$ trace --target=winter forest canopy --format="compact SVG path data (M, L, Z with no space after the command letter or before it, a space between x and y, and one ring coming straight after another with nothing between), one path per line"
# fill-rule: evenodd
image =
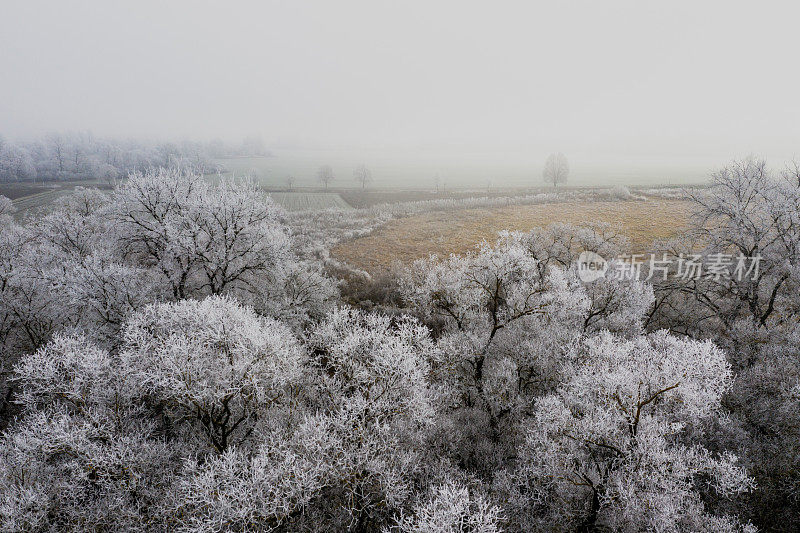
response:
M248 181L210 183L192 170L168 167L133 173L108 192L79 188L45 212L15 222L12 203L4 200L0 249L0 323L3 342L3 434L0 449L0 522L5 531L83 530L468 531L749 531L782 527L797 516L800 478L797 474L800 371L796 355L800 193L796 174L770 172L763 161L748 159L715 173L711 187L695 195L694 228L678 239L653 245L672 253L735 250L764 257L753 279L635 280L604 278L588 285L578 278L574 260L581 249L611 256L629 251L630 242L611 226L559 224L526 233L507 233L467 255L416 261L366 297L351 291L327 250L332 229L344 214L335 211L288 215Z
M800 73L797 67L799 2L587 0L502 2L347 0L199 2L195 0L0 0L0 533L106 532L157 533L797 533L800 529Z

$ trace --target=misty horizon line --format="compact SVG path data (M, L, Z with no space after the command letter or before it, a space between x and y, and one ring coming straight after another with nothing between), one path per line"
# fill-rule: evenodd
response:
M233 144L256 140L269 150L348 151L379 152L434 152L460 154L466 151L485 154L529 154L536 157L545 157L552 153L565 153L568 157L583 159L587 157L602 159L610 157L664 159L680 159L719 160L722 166L730 161L753 157L775 159L774 155L782 153L777 159L791 161L800 158L800 150L790 154L781 148L762 150L710 149L703 147L687 150L674 149L663 151L632 149L621 146L614 148L614 143L590 149L577 142L574 149L557 142L547 144L523 141L498 143L473 142L455 140L375 143L318 141L269 137L262 133L252 132L235 135L206 136L202 135L180 135L97 133L91 128L77 129L43 129L24 134L10 134L0 131L0 138L15 143L32 143L43 140L51 136L62 136L87 135L94 140L138 143L151 145L184 143L206 145L218 142L226 144Z

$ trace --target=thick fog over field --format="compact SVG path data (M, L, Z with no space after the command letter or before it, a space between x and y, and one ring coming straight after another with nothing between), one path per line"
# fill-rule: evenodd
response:
M343 173L361 161L376 166L375 185L423 183L437 173L456 183L518 185L539 176L545 155L558 150L570 156L573 184L696 181L729 159L753 152L780 162L793 157L800 134L800 107L796 93L800 75L796 67L796 24L800 8L787 3L741 5L727 2L634 2L506 3L342 1L310 2L87 1L62 3L6 0L0 9L0 129L6 137L25 138L53 131L92 131L95 135L167 139L235 139L259 134L276 157L272 167L302 175L302 168L339 161Z

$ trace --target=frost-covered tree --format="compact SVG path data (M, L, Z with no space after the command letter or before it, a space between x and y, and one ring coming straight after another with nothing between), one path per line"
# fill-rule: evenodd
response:
M336 482L335 462L329 463L328 459L336 460L334 452L340 448L336 436L317 418L312 417L303 422L295 431L285 431L267 435L253 455L233 447L219 456L207 458L203 463L191 461L176 490L175 505L182 524L187 531L218 531L226 529L256 529L262 531L278 530L300 519L321 501L324 488ZM309 524L319 530L329 525L319 515L315 515L319 522Z
M58 411L46 410L30 415L16 425L14 431L3 436L0 448L0 528L11 532L113 530L142 531L163 529L165 525L158 511L176 472L181 466L178 448L154 437L152 427L119 429L113 419L100 416L70 416Z
M556 225L527 233L502 234L494 248L485 243L478 252L462 257L454 256L445 261L433 259L417 262L401 282L401 292L414 311L442 330L440 345L444 356L437 364L437 373L461 391L463 406L486 408L493 433L498 434L500 419L522 408L521 396L538 394L557 385L561 377L561 361L567 350L581 335L606 328L631 335L639 334L644 315L652 302L652 291L641 282L606 279L587 285L578 282L573 265L581 251L589 250L612 258L626 248L627 242L614 227L600 225L583 227Z
M315 362L322 373L324 395L331 402L331 408L348 398L365 398L369 400L370 415L376 419L402 414L412 414L420 423L428 418L431 400L426 382L434 346L427 329L411 318L394 319L378 314L371 314L339 308L309 332L308 339L309 345L316 355Z
M8 198L4 196L0 195L0 227L9 225L12 221L12 215L17 211L13 204L13 201Z
M439 323L444 333L456 334L464 344L462 348L464 361L478 390L482 387L484 365L493 348L506 334L514 335L534 319L550 320L558 318L575 319L582 315L588 303L576 277L558 269L540 270L539 262L525 251L520 234L503 234L494 248L485 242L478 251L464 256L452 256L443 261L433 258L416 262L401 282L403 296L413 309L425 319Z
M791 176L775 177L768 169L765 161L752 158L735 162L712 175L712 183L709 189L693 195L695 210L691 231L682 238L663 244L664 251L678 257L707 265L716 263L726 267L722 276L706 270L700 275L671 276L667 282L656 284L659 305L652 322L659 325L659 318L667 325L684 328L687 333L706 331L733 332L740 320L747 320L756 328L763 328L782 322L787 313L797 313L796 294L800 256L800 188Z
M420 465L422 436L433 420L433 394L428 385L429 362L434 348L427 329L417 322L406 318L394 321L388 317L348 310L337 310L309 334L309 345L315 355L312 362L320 371L319 400L328 415L317 423L325 424L338 440L338 448L333 457L341 456L334 469L339 480L337 487L331 487L330 495L356 530L368 530L388 518L387 511L397 507L413 494L412 480Z
M560 528L678 531L740 530L735 521L707 515L697 486L703 481L725 497L749 491L754 485L731 453L715 454L683 437L706 418L720 416L721 397L731 385L732 373L723 353L709 341L680 340L663 331L633 340L624 340L605 333L590 339L574 357L574 376L555 393L539 399L525 439L519 450L519 468L511 474L511 499L520 506L515 512L524 528L558 523Z
M256 280L265 278L275 282L281 279L284 265L292 261L289 250L290 242L285 228L279 219L281 212L280 208L258 191L252 183L235 184L231 182L223 182L199 198L199 205L194 207L201 216L195 219L201 230L198 251L199 265L203 272L204 285L199 288L212 294L245 293L255 291Z
M108 348L120 345L118 331L126 317L149 302L210 294L228 294L255 307L259 313L281 318L297 329L326 313L338 294L336 284L322 273L319 261L295 259L279 209L249 184L224 183L211 187L200 177L170 169L135 175L110 196L94 189L77 188L73 193L57 200L49 211L31 219L23 226L16 225L10 217L3 216L3 229L0 241L0 332L2 336L2 406L0 419L6 420L12 393L5 379L19 354L40 348L55 332L79 330Z
M272 294L270 298L253 299L253 304L256 309L269 315L279 317L291 323L306 322L313 318L318 319L326 315L337 301L338 295L337 282L324 274L317 262L305 260L287 265L282 287L278 294Z
M175 298L182 298L191 294L192 283L197 267L197 243L199 231L192 218L200 215L192 211L192 206L197 204L197 198L207 187L199 176L185 175L177 171L161 169L157 172L135 173L115 192L114 213L117 223L118 240L123 256L156 271L162 278Z
M693 195L695 214L688 235L664 244L666 252L708 265L725 253L731 257L727 265L730 275L689 277L674 277L667 282L655 284L657 303L648 327L668 327L692 336L710 338L725 348L739 375L725 400L739 426L717 431L711 443L717 446L738 446L752 463L751 471L760 488L749 497L750 505L744 510L765 529L781 529L800 511L796 495L800 493L796 447L800 435L799 402L791 392L799 378L794 347L800 334L796 317L800 309L797 298L800 260L800 190L795 167L790 166L781 173L772 172L763 160L750 158L734 162L712 175L711 188ZM739 272L739 256L747 258ZM759 257L755 266L749 257Z
M83 337L57 335L52 341L37 351L22 358L16 368L16 377L20 390L18 397L23 407L22 417L10 432L4 434L0 443L0 522L4 531L84 531L91 529L146 531L163 527L160 505L181 465L180 456L188 452L178 443L167 444L157 433L156 424L143 416L144 412L129 397L120 372L118 360Z
M648 329L664 327L698 338L710 338L724 348L737 373L737 379L725 399L736 424L718 428L708 440L711 447L734 447L749 459L758 487L738 509L767 530L783 528L800 510L796 495L800 493L796 444L800 438L799 403L791 392L799 378L793 348L800 336L796 317L799 311L797 295L800 235L798 221L800 193L796 174L791 166L779 173L772 172L763 160L750 158L734 162L713 174L709 189L695 191L692 198L695 207L689 230L682 237L660 244L664 252L683 261L681 271L675 267L667 281L655 280L656 304L647 324ZM722 264L724 274L716 277L707 267L713 263ZM688 274L690 262L703 268L701 275Z
M79 261L71 261L67 263L63 276L56 280L54 287L61 294L65 304L73 309L80 318L80 323L83 329L90 331L95 339L109 345L117 344L119 340L117 335L125 319L145 304L155 300L159 296L158 287L154 287L148 271L139 267L125 265L100 249Z
M372 171L363 164L356 167L353 172L355 180L361 186L362 190L366 188L372 181Z
M213 531L226 528L282 529L319 531L326 530L375 531L413 497L415 483L422 468L422 435L431 422L432 398L426 381L428 356L433 346L425 328L408 318L394 324L390 318L339 309L309 332L308 344L312 354L309 364L310 375L306 393L312 407L297 424L274 424L259 433L259 443L249 451L242 446L228 448L224 453L190 465L177 494L177 505L188 529Z
M108 227L99 213L106 198L101 193L79 188L74 194L58 201L50 213L33 220L25 227L11 223L3 229L0 248L0 311L5 329L4 344L7 350L20 352L34 350L43 344L54 331L79 324L90 329L97 325L93 319L84 320L83 306L91 303L85 291L92 287L96 297L108 296L117 289L113 282L96 272L88 278L80 274L85 257L95 250L102 250ZM117 311L107 310L117 315L116 323L127 308L118 298ZM132 284L137 277L127 271L119 283ZM69 293L79 289L72 282L77 277L83 278L82 287L72 298ZM127 296L134 305L138 298L129 291ZM105 306L114 307L107 300Z
M217 166L208 157L221 157L219 154L212 156L213 146L185 141L177 144L169 143L160 146L152 142L114 139L98 139L89 132L50 133L41 138L30 141L11 141L0 138L0 181L73 180L99 180L104 184L114 185L118 178L137 170L142 171L160 166L172 166L202 173L217 170Z
M24 181L36 178L36 171L33 160L29 151L23 147L17 145L0 139L0 182Z
M324 187L327 191L329 185L335 178L332 167L329 165L324 165L319 168L317 175L317 179Z
M69 413L85 413L93 409L103 407L115 401L114 395L119 393L119 384L113 367L115 362L107 351L91 343L85 336L58 334L43 347L30 354L24 355L15 368L15 380L21 383L22 389L17 396L17 400L29 414L55 406Z
M42 257L36 251L37 247L32 232L11 222L0 229L0 427L4 427L13 409L12 399L13 388L8 381L14 364L22 353L36 349L45 342L64 317L60 315L62 308L53 301L49 284L41 267Z
M103 248L113 241L113 235L106 211L110 201L106 195L98 190L79 187L71 194L57 199L49 212L34 220L29 226L34 232L39 241L52 248L54 254L77 259L89 255L94 251Z
M57 261L57 257L48 246L43 246L36 234L27 228L11 224L0 231L0 308L5 326L9 328L4 339L4 345L13 347L11 351L22 352L35 349L45 343L53 331L62 325L71 323L74 316L65 313L63 302L53 290L53 279L63 272L63 265Z
M432 363L432 379L447 397L438 426L442 446L458 461L488 475L514 453L513 443L516 438L516 423L526 408L526 397L538 395L558 384L561 379L561 358L570 345L580 337L583 318L589 303L584 290L574 273L555 268L539 271L539 262L526 252L519 234L502 235L495 247L484 244L479 251L463 256L452 256L445 260L433 259L417 261L400 282L401 293L414 312L437 330L437 353Z
M121 359L130 379L141 395L150 397L173 418L176 424L186 421L219 452L225 452L231 445L245 443L261 423L274 423L269 418L293 403L294 389L301 384L304 353L288 327L274 320L257 316L254 312L225 297L209 297L202 301L189 300L147 306L131 317L124 327Z
M621 228L609 224L599 223L580 226L557 223L545 228L533 230L521 238L525 251L536 260L540 273L544 273L553 266L564 269L573 267L582 252L592 252L609 261L630 253L630 241L622 233ZM590 303L583 322L583 331L594 332L606 329L619 333L636 334L641 332L645 317L653 302L652 290L648 285L637 280L616 279L610 275L584 285Z
M133 264L152 269L175 299L208 295L228 294L277 316L293 313L297 316L314 315L336 294L335 287L310 264L298 266L286 227L282 221L282 210L250 183L223 182L212 187L199 175L161 169L153 172L132 175L115 193L112 209L121 253ZM290 306L299 304L305 297L310 308ZM308 287L317 287L315 298L308 295Z
M108 196L94 189L77 188L74 193L57 200L52 210L28 224L30 239L24 246L25 252L17 251L19 258L30 257L28 264L16 266L18 273L46 288L49 293L48 304L57 320L53 323L53 330L65 327L80 327L91 333L95 339L112 343L124 317L135 309L158 296L158 287L154 287L148 272L141 267L123 264L121 257L115 256L114 229L107 215L110 205Z
M397 525L385 531L395 531L405 533L452 533L466 531L478 533L498 533L502 531L502 509L493 504L484 496L467 487L458 484L450 479L443 484L433 487L428 498L417 503L410 514L399 516Z
M555 187L560 183L566 183L569 173L569 167L567 159L563 153L553 153L548 156L543 171L543 178L546 183L550 183Z

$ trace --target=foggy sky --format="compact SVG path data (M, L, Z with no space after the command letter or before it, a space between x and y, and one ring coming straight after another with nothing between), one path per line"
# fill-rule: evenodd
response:
M800 109L796 3L672 2L397 2L371 1L272 2L0 0L0 133L10 137L34 135L54 130L90 130L99 135L238 139L257 132L272 146L473 148L688 157L713 155L727 158L755 153L790 158L800 149Z

